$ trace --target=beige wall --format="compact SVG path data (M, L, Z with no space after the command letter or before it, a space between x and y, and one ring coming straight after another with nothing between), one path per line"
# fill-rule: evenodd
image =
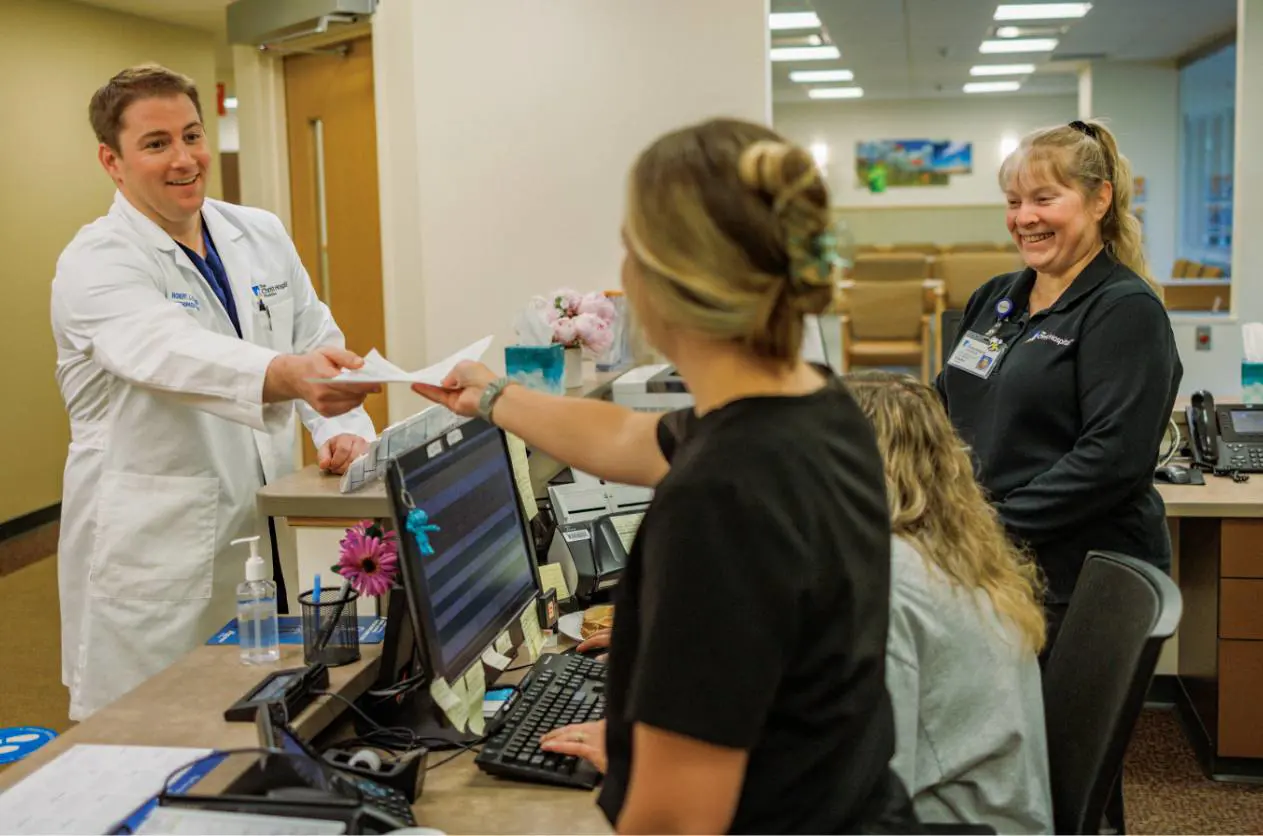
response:
M563 285L590 290L618 287L624 176L638 151L661 132L715 115L771 121L765 0L553 0L525 3L481 0L441 3L383 0L373 21L388 357L412 369L489 333L497 337L487 360L502 369L504 346L513 341L512 319L531 295ZM392 419L417 410L421 400L392 390ZM471 44L493 45L470 59Z
M907 243L956 244L970 242L986 242L1007 243L1010 239L1007 232L1004 203L990 205L967 205L948 207L932 206L867 208L845 207L834 207L834 217L845 224L857 244L881 245Z
M0 520L9 520L59 501L68 434L67 420L54 379L55 353L49 322L49 287L58 254L81 226L108 210L113 188L96 161L96 144L85 115L91 93L119 69L142 61L158 61L190 75L201 84L211 142L218 136L214 110L215 54L213 36L60 0L0 0L0 105L3 109L0 143L0 286L3 290L5 324L0 334L0 355L7 359L7 406L0 414L0 435L10 448L0 495ZM219 195L218 172L209 181L211 194Z

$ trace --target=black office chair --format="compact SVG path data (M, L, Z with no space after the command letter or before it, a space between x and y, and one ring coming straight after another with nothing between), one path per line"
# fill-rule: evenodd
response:
M1182 614L1182 599L1177 585L1160 570L1137 559L1109 552L1089 552L1044 672L1043 684L1055 833L1097 833L1108 809L1110 823L1120 834L1125 832L1121 798L1122 762L1164 642L1175 632Z

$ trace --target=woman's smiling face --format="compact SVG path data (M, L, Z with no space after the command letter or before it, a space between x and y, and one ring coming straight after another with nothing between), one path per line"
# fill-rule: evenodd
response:
M1006 193L1007 206L1006 221L1007 227L1026 264L1042 274L1062 275L1089 256L1102 245L1101 222L1111 204L1112 188L1109 183L1102 184L1095 194L1086 196L1080 189L1059 183L1055 178L1023 165L1010 180Z

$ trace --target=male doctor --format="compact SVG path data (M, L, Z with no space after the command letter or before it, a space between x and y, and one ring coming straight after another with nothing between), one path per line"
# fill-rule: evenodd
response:
M81 721L199 645L234 615L235 585L244 579L245 548L228 546L233 538L270 534L254 508L258 488L293 469L295 407L318 447L321 467L342 472L376 434L361 402L377 386L313 383L361 365L314 289L284 228L273 214L205 198L211 160L197 90L188 78L157 66L124 69L93 95L89 109L101 164L118 188L109 213L80 230L58 261L52 288L52 323L58 351L56 375L71 420L71 439L65 471L59 561L63 678L71 693L70 718Z

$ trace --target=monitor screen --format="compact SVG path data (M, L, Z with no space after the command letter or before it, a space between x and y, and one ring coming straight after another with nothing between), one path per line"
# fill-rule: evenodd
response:
M522 514L504 433L489 423L475 419L393 458L389 469L388 488L396 517L402 578L414 624L432 672L450 680L460 676L535 597L537 586L530 534ZM423 533L433 553L425 554L415 533L407 528L409 515L413 508L423 510L434 529Z

